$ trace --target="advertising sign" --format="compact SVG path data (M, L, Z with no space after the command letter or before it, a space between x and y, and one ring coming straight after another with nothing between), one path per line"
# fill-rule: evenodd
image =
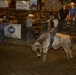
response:
M3 7L9 7L8 0L0 0L0 8Z
M30 10L37 10L37 0L30 0Z
M12 24L5 26L5 30L4 28L5 32L5 37L17 38L21 39L21 24Z
M16 9L19 10L29 10L29 1L23 1L25 0L21 1L16 1Z

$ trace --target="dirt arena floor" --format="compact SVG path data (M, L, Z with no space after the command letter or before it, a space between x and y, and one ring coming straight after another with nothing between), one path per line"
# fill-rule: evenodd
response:
M73 42L73 50L72 48L73 59L68 59L66 58L66 54L62 48L61 48L57 50L55 50L51 49L51 52L48 52L47 59L47 60L44 64L42 61L42 56L41 58L37 58L33 53L31 49L31 44L29 45L24 41L16 40L12 40L10 39L4 42L6 43L3 45L2 46L0 42L0 75L76 75L76 43L75 43L76 41Z

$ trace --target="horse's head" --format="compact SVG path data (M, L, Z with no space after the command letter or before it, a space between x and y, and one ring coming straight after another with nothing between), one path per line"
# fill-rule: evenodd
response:
M41 46L40 42L41 44L40 40L37 40L35 44L31 46L33 47L32 48L33 52L38 56L36 57L41 57L41 53L42 51L40 50L42 49Z

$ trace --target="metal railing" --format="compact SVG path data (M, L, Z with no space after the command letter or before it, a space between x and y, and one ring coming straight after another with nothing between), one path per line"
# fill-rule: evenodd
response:
M62 25L60 24L62 26L59 26L59 32L71 35L76 35L76 22L71 20L67 20L65 25L63 26L62 27L63 23Z
M59 31L57 32L70 35L76 35L76 22L74 21L67 20L66 22L65 20L65 25L64 25L61 23L59 23L58 27L59 29ZM48 29L48 24L45 23L41 25L41 30L39 31L43 32L46 32ZM73 24L71 24L72 21ZM58 21L60 22L60 20Z

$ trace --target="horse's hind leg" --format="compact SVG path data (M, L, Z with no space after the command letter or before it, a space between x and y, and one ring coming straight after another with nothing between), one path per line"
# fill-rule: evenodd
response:
M68 60L69 58L73 58L72 53L72 51L69 45L64 48L64 49L67 55Z
M66 53L68 60L69 58L69 54L67 49L64 49Z
M73 58L72 53L72 51L70 47L68 51L70 58Z

